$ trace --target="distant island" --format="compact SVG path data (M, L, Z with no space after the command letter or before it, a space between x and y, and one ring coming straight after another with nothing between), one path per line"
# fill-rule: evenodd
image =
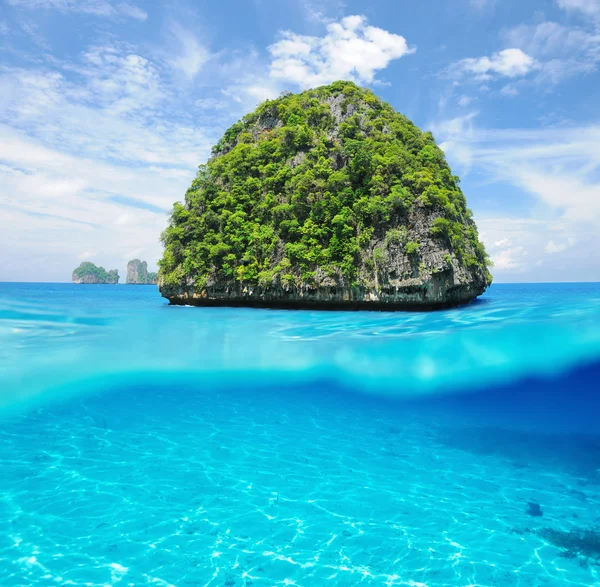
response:
M120 278L117 269L114 269L107 271L102 267L96 266L94 263L85 261L81 263L72 273L72 282L78 284L117 284Z
M149 284L157 284L158 274L154 272L148 272L147 267L147 262L135 259L128 262L127 269L126 284L140 285Z
M120 277L117 269L106 271L104 267L98 266L91 262L86 261L81 263L72 273L72 282L78 284L118 284ZM154 272L149 272L147 268L147 262L134 259L127 263L127 269L126 284L135 285L157 284L158 280L158 273Z

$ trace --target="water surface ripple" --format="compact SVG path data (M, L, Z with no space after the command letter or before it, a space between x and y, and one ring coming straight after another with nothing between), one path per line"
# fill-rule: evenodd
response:
M4 383L0 396L1 405L107 374L154 371L163 373L186 371L221 380L244 372L244 377L295 379L305 381L328 378L370 393L399 396L482 387L491 382L508 381L528 375L550 375L600 357L600 284L494 285L484 296L468 306L436 312L321 312L248 309L169 307L153 286L119 286L55 284L0 284L0 375Z

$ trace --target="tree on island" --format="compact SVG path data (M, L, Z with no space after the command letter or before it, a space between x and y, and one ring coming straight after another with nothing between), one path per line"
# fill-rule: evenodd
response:
M182 203L175 203L169 225L161 237L166 248L159 264L160 292L173 303L374 307L443 306L466 302L481 294L491 282L487 256L457 177L452 172L431 133L422 131L371 92L344 80L329 85L267 101L228 129L213 149L213 157L200 168Z
M148 272L147 267L147 262L135 259L128 262L127 269L126 284L136 284L140 285L147 284L156 284L158 276L157 272Z
M117 284L120 278L117 269L106 271L104 267L98 266L91 262L85 261L80 264L72 273L72 279L73 283L84 284Z

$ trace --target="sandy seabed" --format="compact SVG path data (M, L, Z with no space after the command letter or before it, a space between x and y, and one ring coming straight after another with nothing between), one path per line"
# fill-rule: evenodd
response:
M0 574L2 585L236 586L265 585L332 586L374 585L428 587L588 587L600 584L600 563L558 549L538 535L539 528L573 529L600 526L600 487L589 446L583 445L567 454L554 452L561 439L468 426L446 414L378 402L328 389L274 389L221 391L157 388L114 389L82 399L74 398L0 422ZM544 515L536 518L527 513L528 502L539 503Z

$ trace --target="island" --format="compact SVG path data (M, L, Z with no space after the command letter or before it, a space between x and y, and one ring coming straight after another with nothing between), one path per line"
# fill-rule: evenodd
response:
M127 263L127 269L126 284L133 285L157 284L158 274L154 272L148 272L147 267L147 262L143 260L143 262L138 259L133 259Z
M175 202L168 227L161 236L165 251L159 263L159 289L171 304L206 306L218 305L342 309L433 309L467 303L484 292L491 282L488 258L460 185L430 132L424 132L370 91L345 80L297 94L285 93L275 100L267 100L227 130L197 174L182 203Z
M117 284L119 280L119 275L117 269L107 271L102 267L96 266L94 263L85 261L81 263L72 273L72 282L78 284Z

